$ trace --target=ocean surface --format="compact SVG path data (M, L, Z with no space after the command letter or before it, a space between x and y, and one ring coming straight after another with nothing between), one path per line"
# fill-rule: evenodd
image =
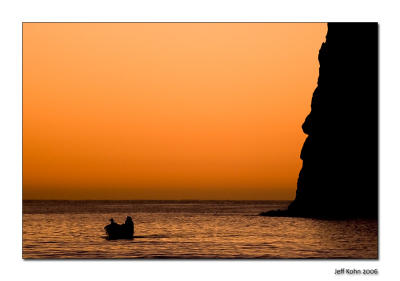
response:
M23 201L23 258L76 258L80 259L113 258L286 258L378 258L378 227L377 220L325 220L301 218L262 217L256 215L263 211L286 208L289 202L281 201ZM104 226L108 224L111 217L118 223L123 223L127 215L133 217L135 225L135 239L107 241Z

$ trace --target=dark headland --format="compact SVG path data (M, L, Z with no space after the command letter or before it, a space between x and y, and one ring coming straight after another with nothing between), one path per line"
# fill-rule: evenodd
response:
M298 178L296 197L286 210L280 210L265 212L259 215L270 216L311 217L324 218L342 218L365 217L377 218L378 212L378 23L329 23L326 42L322 44L319 54L320 67L319 72L318 85L313 94L310 113L302 126L304 133L308 135L303 146L300 157L304 162Z

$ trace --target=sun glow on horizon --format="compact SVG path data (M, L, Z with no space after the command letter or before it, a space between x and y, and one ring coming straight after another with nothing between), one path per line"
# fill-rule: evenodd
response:
M318 52L327 32L327 24L319 23L23 23L23 199L229 199L242 200L294 199L297 179L301 167L300 152L305 137L300 127L310 110L311 99L318 77Z

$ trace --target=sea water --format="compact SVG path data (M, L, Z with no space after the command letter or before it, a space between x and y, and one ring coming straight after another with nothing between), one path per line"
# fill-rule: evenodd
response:
M289 203L285 201L23 201L23 258L75 258L79 259L112 258L265 258L378 258L378 229L377 220L328 220L301 218L267 217L257 216L260 212L275 209L285 209ZM112 217L118 223L123 223L127 215L132 217L135 224L135 239L107 241L104 227Z

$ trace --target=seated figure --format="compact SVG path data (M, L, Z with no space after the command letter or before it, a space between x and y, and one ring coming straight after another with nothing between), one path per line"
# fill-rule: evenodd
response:
M134 231L134 223L131 217L129 216L127 216L126 220L123 226L125 227L125 232L126 230L127 235L129 235L133 237Z

